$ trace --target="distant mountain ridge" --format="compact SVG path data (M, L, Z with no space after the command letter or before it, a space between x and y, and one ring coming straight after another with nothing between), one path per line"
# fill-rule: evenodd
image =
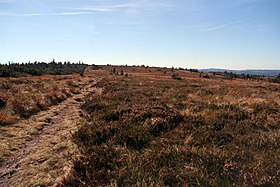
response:
M237 70L224 69L216 68L211 68L207 69L199 69L199 71L206 72L223 72L227 71L228 72L232 72L238 74L247 74L256 75L273 76L278 76L280 72L280 70L263 70L253 69Z

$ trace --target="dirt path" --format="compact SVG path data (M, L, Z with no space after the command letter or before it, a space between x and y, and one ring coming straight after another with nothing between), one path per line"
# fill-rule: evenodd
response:
M11 137L5 140L6 146L14 146L14 151L9 159L4 160L3 164L1 164L0 173L0 186L54 186L60 182L69 171L72 165L71 161L78 155L78 150L71 140L71 136L77 128L80 120L83 120L80 116L81 112L80 107L84 98L89 94L100 94L101 90L95 87L96 82L90 82L81 89L81 93L74 96L55 106L50 107L48 110L41 112L27 120L20 121L19 123L13 125L14 133Z

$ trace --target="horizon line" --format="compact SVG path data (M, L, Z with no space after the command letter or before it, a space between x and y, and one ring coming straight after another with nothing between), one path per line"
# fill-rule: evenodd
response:
M253 70L251 71L258 70L265 70L280 71L280 67L278 68L239 68L221 67L210 67L212 66L204 67L197 67L175 66L161 66L149 64L144 64L146 63L140 64L115 64L105 63L107 64L101 63L102 64L94 63L88 63L84 61L80 60L76 61L65 60L63 61L59 60L54 62L72 62L70 63L76 62L80 62L89 65L99 65L104 66L108 65L113 66L142 66L142 65L150 67L167 68L173 68L171 67L178 68L189 69L208 70L214 69L221 70L231 70L236 71ZM27 63L32 62L30 63L38 62L45 63L52 62L52 60L42 61L36 61L35 59L35 61L17 62L11 61L5 62L4 63L0 61L0 65L8 65L9 62L12 64L18 64Z

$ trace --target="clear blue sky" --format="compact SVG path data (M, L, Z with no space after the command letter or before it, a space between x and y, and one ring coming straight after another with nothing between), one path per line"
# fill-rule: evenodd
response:
M280 69L280 0L128 0L14 0L0 0L0 63L6 63L10 61L18 62L39 61L50 61L54 58L58 61L81 61L92 64L119 64L138 65L186 67L199 68L215 67L237 69L253 68L270 69Z

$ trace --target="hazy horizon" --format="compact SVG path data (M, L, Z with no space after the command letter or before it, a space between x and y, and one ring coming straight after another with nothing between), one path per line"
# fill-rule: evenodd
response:
M63 61L55 60L56 63L60 62L65 63L63 62L78 63L83 63L89 65L97 65L104 66L108 65L113 66L140 66L144 65L150 67L169 68L179 68L190 69L209 70L213 69L214 70L232 70L236 71L249 70L258 70L263 71L261 70L276 71L280 71L280 68L253 68L235 69L231 68L215 67L203 67L197 68L199 67L183 66L172 66L174 65L166 66L147 65L145 64L108 64L90 63L85 62L81 61L76 61L78 62L72 61ZM45 63L49 63L53 61L53 58L52 60L42 61L35 61L17 62L13 61L5 62L0 62L0 64L9 64L9 62L12 64L17 63L21 64L22 63L32 63L36 62Z
M280 0L239 0L233 1L211 0L172 0L157 0L153 1L143 0L106 0L102 1L90 0L83 0L79 1L69 0L0 0L0 63L14 62L43 61L50 62L53 58L57 61L81 61L89 64L140 65L144 64L150 66L194 68L202 69L207 68L216 68L236 70L253 69L280 69L280 14L278 10L280 6Z

